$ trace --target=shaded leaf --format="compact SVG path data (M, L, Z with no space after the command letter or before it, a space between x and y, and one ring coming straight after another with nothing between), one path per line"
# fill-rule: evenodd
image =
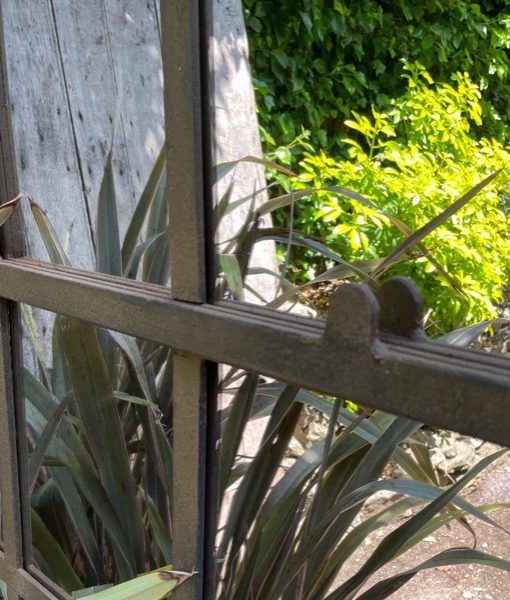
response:
M44 210L30 197L28 197L31 211L47 252L52 263L70 266L70 262L62 246L54 229Z
M118 276L122 276L122 264L120 242L119 227L112 161L112 152L111 149L107 156L103 177L100 188L97 206L97 213L95 233L96 237L96 271Z

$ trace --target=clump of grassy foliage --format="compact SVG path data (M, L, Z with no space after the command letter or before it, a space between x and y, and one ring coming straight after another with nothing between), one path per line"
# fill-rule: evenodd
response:
M384 565L444 524L469 515L499 528L488 513L505 505L475 507L458 496L463 487L504 451L483 460L459 481L446 488L440 488L416 434L421 423L379 412L355 414L345 409L341 398L332 401L290 385L266 381L254 374L231 371L222 384L234 397L222 415L220 501L233 484L238 486L218 536L218 568L217 597L225 600L248 597L317 599L384 598L424 568L453 563L476 562L510 571L510 562L474 549L450 549L361 593L360 588ZM86 587L79 596L92 592L94 586L131 580L136 575L170 562L171 552L172 490L172 350L157 344L135 339L69 318L57 317L53 333L53 353L50 358L39 352L39 377L25 371L25 387L35 563L68 592ZM167 285L170 265L160 246L165 244L164 155L160 156L121 245L119 239L111 155L108 159L98 207L97 262L99 271ZM289 233L278 228L260 229L258 215L290 202L288 194L250 211L239 237L232 247L219 289L237 294L250 270L247 258L259 239L283 239ZM326 439L309 449L277 482L276 475L306 403L328 415L330 424ZM418 511L388 535L355 574L346 575L336 591L329 591L343 565L369 533L399 518L412 507ZM244 462L238 455L243 431L262 414L270 416L260 448L252 459ZM69 263L43 210L32 200L31 208L51 259L59 264ZM292 240L335 258L345 277L358 276L369 264L363 259L349 263L322 243L296 235ZM397 493L396 500L376 515L354 523L366 499L383 488ZM400 463L410 479L385 480L380 477L390 458ZM144 600L156 600L168 593L154 577L147 580ZM299 291L282 277L283 290L274 307ZM220 204L218 214L225 214L244 199L234 201L227 195ZM40 346L29 309L24 314L37 350ZM99 591L97 599L117 598L128 589ZM141 595L140 579L127 586ZM401 443L407 443L413 454L403 451ZM152 227L143 228L147 218Z

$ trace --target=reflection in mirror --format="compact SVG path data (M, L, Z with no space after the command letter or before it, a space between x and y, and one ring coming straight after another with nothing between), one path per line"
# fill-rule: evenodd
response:
M2 7L6 70L8 121L12 126L12 154L5 158L6 180L18 182L19 189L8 189L2 201L10 200L20 189L23 194L23 249L17 246L20 235L10 238L9 250L15 257L25 253L30 258L57 263L67 263L74 267L169 285L168 249L166 236L167 218L164 194L165 180L164 157L160 154L164 140L163 90L158 2L89 2L39 3L37 11L8 0ZM42 335L51 328L49 322L40 321Z
M23 305L23 321L29 342L25 348L24 386L27 451L26 477L30 501L31 532L33 565L67 592L129 580L139 574L169 564L171 559L171 518L172 461L170 427L172 411L171 400L172 372L171 351L166 347L58 315L51 319L51 345L45 344L38 331L35 309Z
M31 197L44 209L73 267L127 276L136 269L135 247L165 229L159 221L165 219L154 185L147 199L147 181L157 161L164 139L163 89L158 8L156 2L57 3L52 6L41 3L40 10L20 9L19 2L8 0L3 6L2 16L5 35L7 80L14 154L12 158L20 190ZM28 209L24 211L28 255L34 259L55 261L38 232L37 216ZM165 253L159 238L145 251ZM147 275L149 258L142 257ZM112 259L105 263L104 252L109 252ZM36 52L28 40L36 40Z
M415 63L378 43L373 49L373 35L356 28L358 9L344 2L327 9L293 13L268 1L248 1L243 4L215 2L214 74L215 78L216 159L223 177L216 187L219 211L225 221L238 223L235 229L217 237L230 243L219 245L220 263L226 281L218 296L266 304L278 308L322 317L332 290L348 281L365 281L375 288L389 275L405 275L415 280L425 296L428 334L433 337L498 316L509 281L508 257L509 251L508 173L497 171L508 163L506 119L497 132L486 124L492 120L490 104L470 77L457 71L484 69L485 61L475 61L448 72L447 62L440 65L423 57L427 52L416 45ZM406 35L414 36L413 26L391 7L378 8L381 21L373 21L370 27L383 27L380 23L399 22ZM374 73L364 54L370 48L384 54L380 72ZM259 165L231 162L249 155L261 156L280 165ZM262 152L256 141L257 118L263 142ZM269 249L265 256L258 252L262 239ZM444 13L452 16L458 9L448 8ZM222 35L221 27L237 34ZM254 104L251 81L256 92Z
M258 226L266 228L271 226L270 216L255 217L256 210L268 199L266 178L261 160L262 153L250 69L248 61L248 49L241 2L230 2L218 1L213 3L212 19L214 28L210 49L211 53L214 125L213 137L213 163L216 167L214 175L214 192L217 202L215 219L217 248L220 266L227 275L228 285L220 283L216 298L229 297L259 303L266 303L274 299L278 286L278 265L274 241L255 241Z
M508 570L510 562L500 559L497 538L506 544L508 533L500 529L509 525L508 496L508 486L503 483L508 457L499 447L450 432L426 427L412 420L362 408L348 401L322 395L236 369L224 367L221 447L219 528L217 537L218 597L222 600L242 598L328 598L334 589L341 599L362 590L374 598L381 586L395 585L393 592L405 584L401 598L422 596L420 580L413 576L421 570L457 563L487 561L485 565ZM479 588L481 577L507 587L504 571L465 571L449 566L453 594L461 577L463 589ZM467 489L475 477L485 469L488 480L474 492ZM485 543L480 550L472 550L474 541L481 538ZM445 585L439 571L433 574Z

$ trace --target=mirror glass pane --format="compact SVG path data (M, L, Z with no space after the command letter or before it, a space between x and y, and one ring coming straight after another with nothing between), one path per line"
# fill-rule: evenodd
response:
M51 346L40 335L42 311L24 305L24 386L27 465L25 474L30 502L24 509L31 519L32 564L67 592L125 581L137 575L171 563L172 531L171 489L172 483L171 417L172 364L170 351L167 347L59 315L44 313L44 326L50 329Z
M480 551L501 555L497 546L507 535L497 527L509 525L509 511L503 509L508 498L508 457L495 445L374 410L364 410L361 406L233 368L223 367L221 426L220 505L217 540L218 598L232 600L243 597L278 598L325 598L336 589L340 597L352 588L375 595L374 584L393 581L396 575L431 558L423 574L400 580L404 587L392 589L397 599L422 596L425 588L438 591L437 600L460 589L474 593L483 586L509 589L505 571L473 565L452 566L444 555L448 568L437 569L432 557L460 546L470 549L477 538ZM458 495L449 503L445 489L458 490ZM486 463L481 475L474 470L482 459Z
M54 262L67 262L74 267L141 279L168 285L168 260L166 248L166 210L164 196L165 173L164 160L160 153L164 139L163 90L158 2L39 3L21 6L16 2L6 2L2 12L6 48L6 64L13 138L13 157L22 198L27 253L30 258ZM155 253L159 264L154 264Z

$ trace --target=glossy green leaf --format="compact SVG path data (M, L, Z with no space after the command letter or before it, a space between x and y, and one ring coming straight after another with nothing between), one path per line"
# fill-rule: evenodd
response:
M219 257L221 267L224 273L228 286L238 300L244 300L244 290L243 279L238 261L235 255L231 255L221 254Z
M374 278L383 271L387 264L414 246L424 238L447 221L453 215L457 212L498 176L501 171L498 170L487 177L482 181L476 185L442 212L409 236L391 252L379 266L374 271L370 278Z

